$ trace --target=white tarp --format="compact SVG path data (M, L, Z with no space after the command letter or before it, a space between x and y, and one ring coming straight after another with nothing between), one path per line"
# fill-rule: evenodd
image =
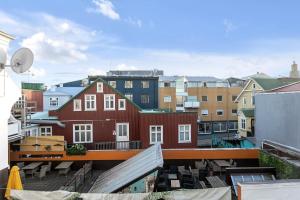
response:
M239 182L238 186L241 187L241 200L254 200L252 199L259 200L299 200L300 198L300 180L281 180L279 181L272 181L268 183L246 183L240 184Z
M22 190L11 190L11 198L15 200L72 200L77 198L80 194L78 193L70 192L61 190L49 192L40 191Z
M231 200L231 191L230 187L222 187L220 188L196 189L189 190L171 191L165 192L143 193L123 193L125 194L117 193L108 194L98 193L85 193L80 195L77 193L75 193L64 191L45 192L24 190L11 190L11 197L16 200L70 200L75 199L79 196L82 200L157 200L161 199L170 200L197 200L201 199L206 200Z

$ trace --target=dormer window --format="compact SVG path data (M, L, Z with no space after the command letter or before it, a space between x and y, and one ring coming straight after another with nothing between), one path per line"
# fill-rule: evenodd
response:
M103 82L97 82L97 93L103 93Z

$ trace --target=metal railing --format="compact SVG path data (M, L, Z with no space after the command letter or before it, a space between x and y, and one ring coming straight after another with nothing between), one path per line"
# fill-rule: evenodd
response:
M111 141L109 142L103 142L95 143L95 145L94 149L97 150L105 150L116 149L120 150L133 149L141 149L142 147L141 141Z

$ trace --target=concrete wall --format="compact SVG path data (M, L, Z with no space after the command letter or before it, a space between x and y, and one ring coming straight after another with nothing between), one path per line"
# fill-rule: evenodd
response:
M271 140L276 142L294 147L300 149L300 92L294 92L292 93L263 93L255 95L256 107L255 117L256 119L255 130L256 134L257 142L260 146L261 140L266 139Z

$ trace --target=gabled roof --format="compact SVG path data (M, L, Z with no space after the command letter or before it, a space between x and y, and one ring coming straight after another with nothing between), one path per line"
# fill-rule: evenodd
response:
M271 90L265 92L293 92L300 91L300 81L299 81L286 85L276 88L275 88Z
M266 78L252 78L255 82L259 84L264 90L268 90L280 87L294 82L299 81L299 79L281 78L276 79Z
M248 118L253 117L254 117L254 109L241 109L241 111L245 117L250 117Z
M102 83L111 89L117 94L121 96L123 96L121 97L127 100L139 110L139 111L142 110L140 107L131 100L114 88L104 80L103 79L99 77L99 78L94 81L93 83L86 87L82 90L76 95L74 96L70 99L64 104L56 110L58 111L65 107L65 106L71 102L86 91L90 88L94 86L98 82L104 82Z

